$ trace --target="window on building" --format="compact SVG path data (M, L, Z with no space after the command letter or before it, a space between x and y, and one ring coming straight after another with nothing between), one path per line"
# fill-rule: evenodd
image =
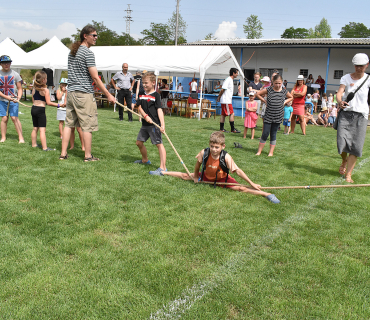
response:
M278 72L282 77L283 75L283 69L281 68L260 68L259 71L261 73L262 77L267 76L271 78L271 76L274 72Z
M343 70L334 70L334 79L341 79L341 78L343 75Z
M308 69L300 69L299 75L303 75L305 79L306 78L308 77Z

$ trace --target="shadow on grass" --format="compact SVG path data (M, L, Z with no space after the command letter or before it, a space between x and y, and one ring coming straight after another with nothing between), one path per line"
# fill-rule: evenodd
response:
M139 160L142 158L139 156L132 156L128 154L124 154L122 155L121 155L120 159L124 162L130 163L134 163L134 161Z
M317 174L321 176L329 175L337 177L338 176L338 172L336 166L335 169L322 168L309 165L305 164L300 164L296 162L288 162L284 164L290 171L291 171L295 169L305 169L307 170L307 174L313 173Z

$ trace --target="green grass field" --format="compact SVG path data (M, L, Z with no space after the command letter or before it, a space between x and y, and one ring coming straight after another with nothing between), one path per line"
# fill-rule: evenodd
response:
M148 171L159 167L158 149L147 142L151 166L134 165L133 161L141 158L135 143L140 124L134 115L134 123L118 122L118 114L111 109L99 109L99 131L93 134L93 154L102 161L84 164L79 139L66 162L58 160L61 146L55 108L48 107L47 143L58 151L46 152L30 146L32 122L29 108L20 107L25 143L19 145L13 123L9 120L7 140L0 145L1 158L0 233L0 319L179 319L369 319L370 271L369 188L357 188L296 190L279 190L273 191L281 201L280 205L271 204L264 198L166 177L149 176ZM284 136L279 131L274 158L267 157L268 145L260 157L255 156L259 140L242 139L242 134L226 134L226 149L252 180L264 186L347 184L338 173L340 158L336 150L336 133L333 129L309 126L306 136L301 136L299 126L295 135ZM166 131L189 169L193 170L196 154L208 145L209 135L219 128L219 119L199 120L165 116ZM353 177L355 183L370 183L370 137L366 139L363 157L359 159ZM168 143L164 141L167 152L167 169L174 171L185 171ZM243 120L237 117L236 127L243 130ZM242 143L243 149L233 149L233 142ZM255 137L261 136L261 125L259 121Z

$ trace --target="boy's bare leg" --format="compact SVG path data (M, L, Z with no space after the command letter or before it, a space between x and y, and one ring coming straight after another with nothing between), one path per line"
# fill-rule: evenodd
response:
M284 127L284 134L287 133L287 128L289 127L285 126Z
M255 132L255 128L252 128L251 131L251 139L254 139Z
M18 117L11 117L12 120L15 126L15 128L18 134L19 139L19 143L24 143L23 133L22 130L22 126L20 121Z
M63 132L62 145L61 156L66 156L67 154L67 150L71 134L71 128L65 126Z
M163 145L164 144L159 144L155 145L157 146L159 152L160 160L160 167L162 170L166 170L166 151Z
M33 129L31 133L31 143L32 147L37 147L37 133L39 128L35 127L33 127Z
M8 118L7 116L3 116L1 122L1 137L2 135L0 142L5 142L6 138L7 126Z
M47 149L46 136L46 129L45 127L41 127L39 128L40 134L40 139L42 147L43 150Z
M299 115L300 125L303 135L306 135L306 128L305 119L303 115Z
M237 191L248 193L255 195L260 195L264 197L266 197L270 195L272 193L265 193L267 192L257 190L253 188L251 188L240 186L232 186L230 189Z
M142 162L144 163L148 162L147 151L147 150L143 142L138 140L137 139L136 144L138 147L142 156Z
M184 180L193 180L193 174L192 172L190 177L187 173L179 172L163 171L165 172L161 172L165 175L167 175L183 179Z

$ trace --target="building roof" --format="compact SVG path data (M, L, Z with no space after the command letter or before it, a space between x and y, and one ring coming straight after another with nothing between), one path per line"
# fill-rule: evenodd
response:
M238 39L216 40L202 40L189 43L182 45L228 45L231 47L246 47L244 46L253 47L352 47L361 47L370 48L370 38L308 38L306 39Z

